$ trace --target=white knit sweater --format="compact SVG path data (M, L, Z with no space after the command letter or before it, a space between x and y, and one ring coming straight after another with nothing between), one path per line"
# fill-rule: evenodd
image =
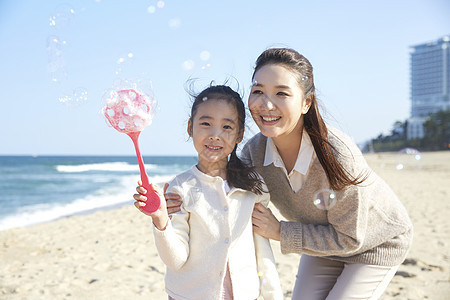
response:
M234 299L255 299L261 294L264 299L279 299L283 298L272 250L268 240L253 233L252 228L251 216L255 202L259 202L267 206L269 201L269 194L258 195L238 188L232 188L227 195L224 189L224 181L219 177L211 177L199 171L195 165L191 169L177 176L170 184L168 191L178 193L182 198L181 212L173 215L165 230L161 231L153 226L156 245L161 258L168 268L165 280L167 294L176 299L221 299L223 282L228 261L232 283Z

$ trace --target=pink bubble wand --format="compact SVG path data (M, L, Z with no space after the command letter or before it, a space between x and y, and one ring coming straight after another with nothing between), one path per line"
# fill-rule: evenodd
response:
M105 94L104 98L105 105L103 109L103 113L109 124L119 132L127 134L131 139L134 145L139 166L142 184L147 191L146 196L147 198L146 205L141 207L145 212L152 213L156 211L160 205L160 199L156 192L150 185L148 176L146 172L142 156L139 147L139 136L143 129L151 123L154 113L155 101L145 93L141 93L134 89L124 89L117 91L110 91Z

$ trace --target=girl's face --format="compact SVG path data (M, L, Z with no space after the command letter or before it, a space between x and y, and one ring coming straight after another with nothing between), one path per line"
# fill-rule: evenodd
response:
M198 153L199 167L203 167L203 172L208 171L208 167L218 163L226 165L228 161L228 156L233 150L236 144L242 140L243 130L239 131L238 114L234 105L226 101L222 100L209 99L198 105L195 115L188 123L188 134L192 137L194 146Z
M292 134L300 134L303 129L303 122L302 115L308 111L310 104L305 102L304 94L297 81L297 78L293 72L281 65L275 64L267 64L259 69L254 75L254 79L248 102L248 105L253 118L263 135L274 139L288 137Z

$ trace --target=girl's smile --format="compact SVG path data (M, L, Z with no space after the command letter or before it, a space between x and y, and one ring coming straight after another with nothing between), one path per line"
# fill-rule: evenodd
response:
M233 104L223 100L208 99L199 105L195 114L192 119L188 124L188 133L192 138L195 148L198 153L198 167L200 171L212 176L222 176L225 180L226 172L226 166L228 162L228 158L237 143L241 140L243 132L239 132L238 114Z

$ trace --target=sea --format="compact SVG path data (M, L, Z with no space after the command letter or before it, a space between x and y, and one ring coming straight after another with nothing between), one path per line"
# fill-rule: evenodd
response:
M126 205L132 205L134 201L132 197L140 177L138 162L136 156L0 156L0 231L18 227L23 227L54 220L73 215L91 213L98 210L105 210ZM197 158L192 156L143 156L147 173L151 182L161 186L170 180L176 175L188 169L197 162Z

